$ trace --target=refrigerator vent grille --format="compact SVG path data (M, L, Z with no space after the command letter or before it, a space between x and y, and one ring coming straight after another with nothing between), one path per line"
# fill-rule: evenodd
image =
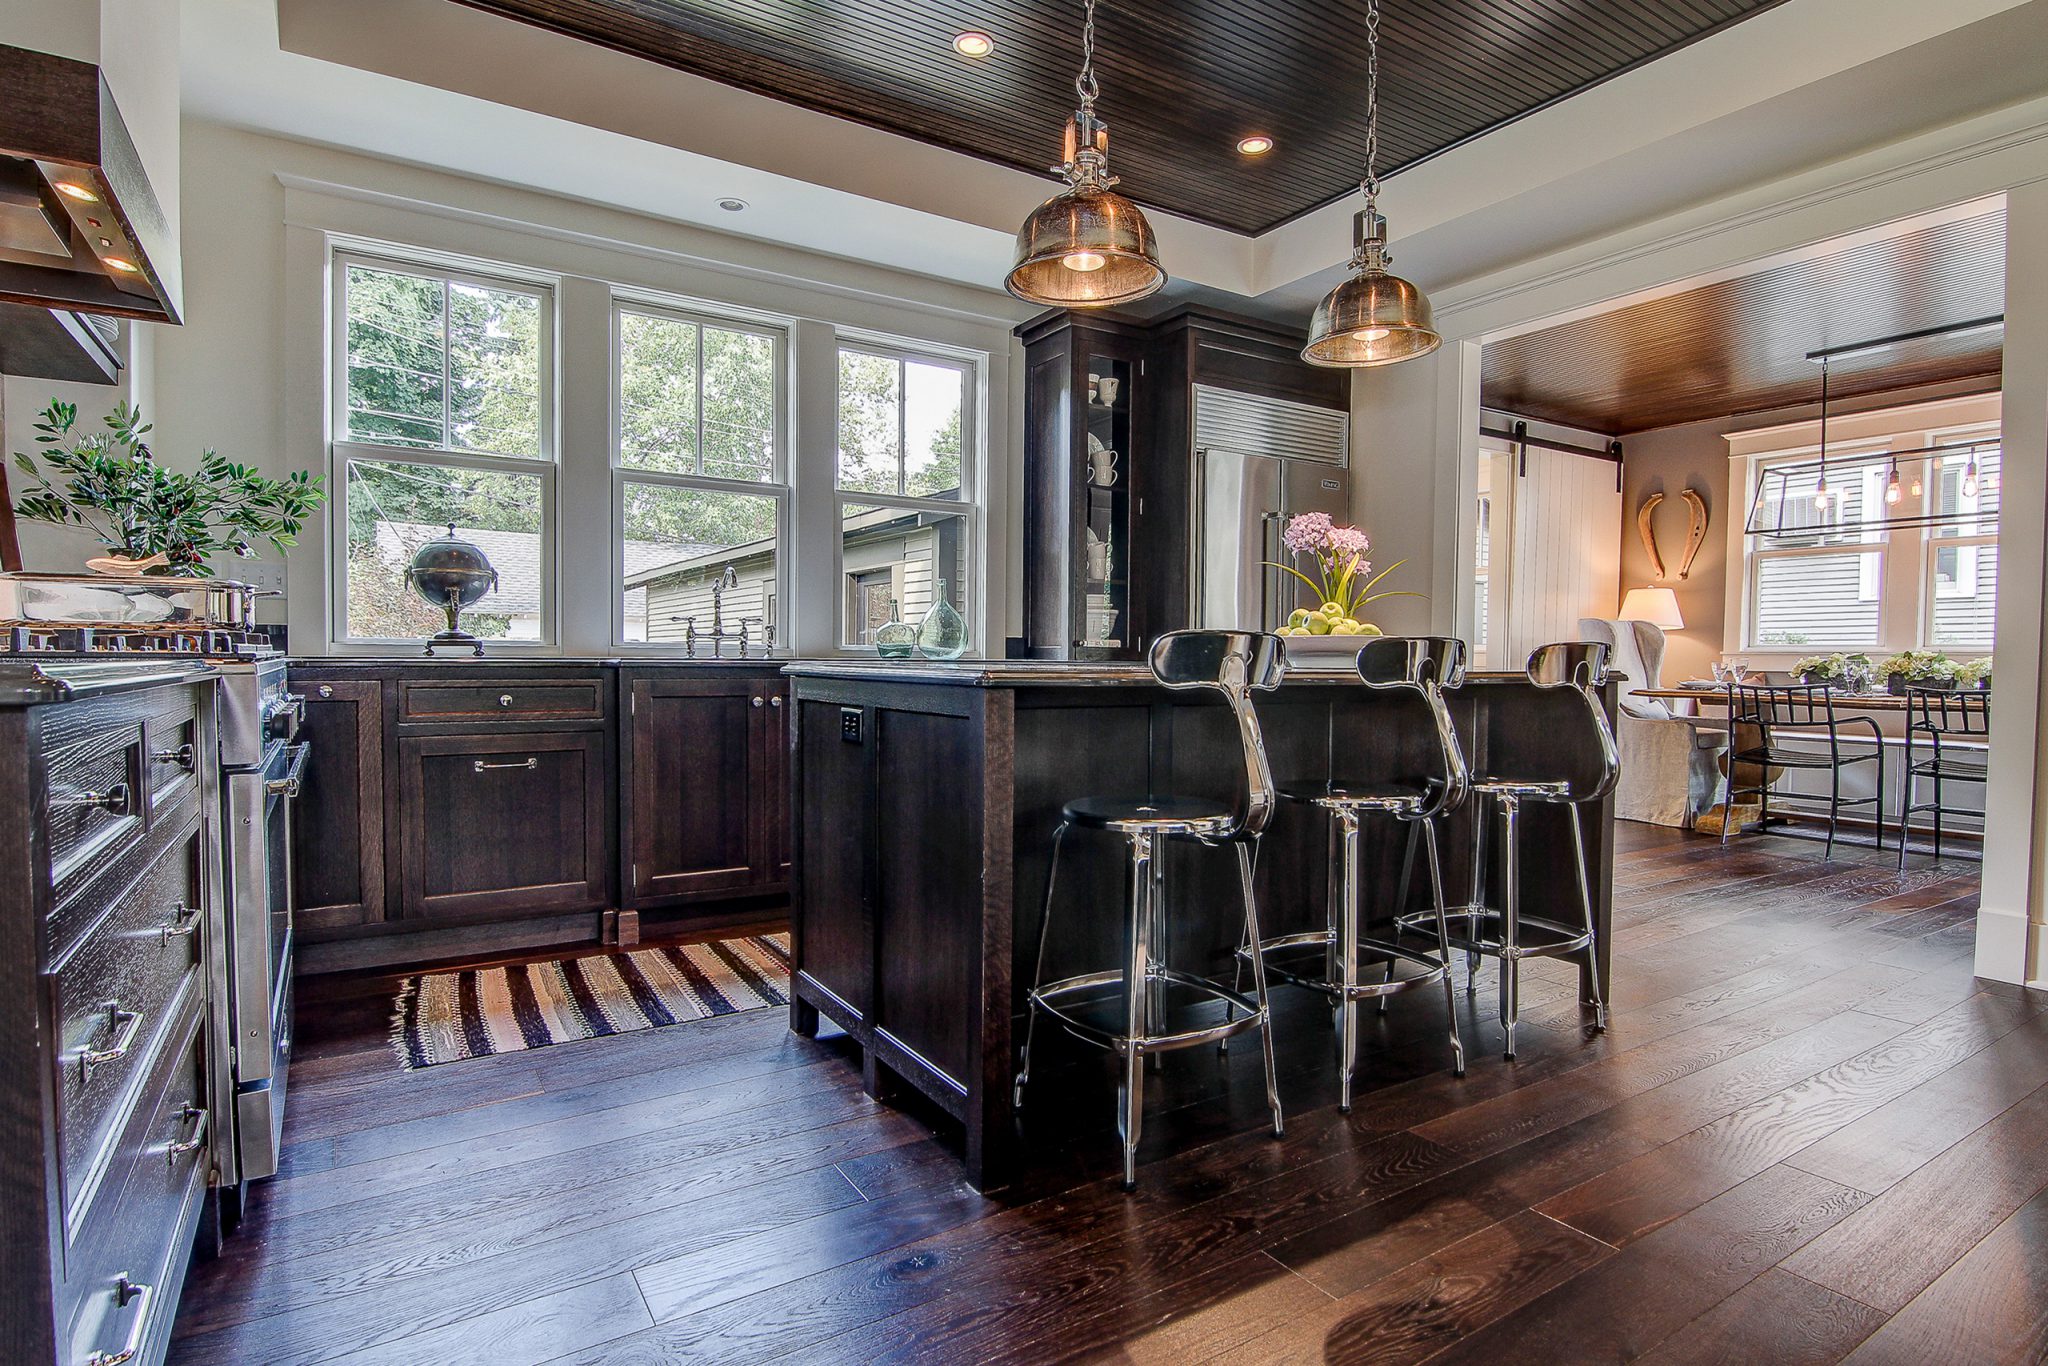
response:
M1208 450L1231 451L1342 466L1347 464L1348 416L1345 412L1200 385L1195 386L1195 448Z

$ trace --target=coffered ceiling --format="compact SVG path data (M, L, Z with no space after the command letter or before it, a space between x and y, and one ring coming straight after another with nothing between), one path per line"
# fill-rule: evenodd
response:
M1081 0L453 0L751 91L1035 173L1055 161L1061 125L1072 108L1080 42ZM1261 233L1351 191L1364 163L1364 0L1102 0L1097 16L1101 111L1112 129L1112 162L1127 192L1144 204L1241 233ZM1768 8L1783 0L1384 0L1381 171L1401 169ZM957 54L952 40L965 29L991 35L995 51L974 60ZM1238 154L1236 142L1255 133L1274 138L1274 150L1255 158Z
M1482 395L1487 407L1615 435L1814 401L1818 398L1820 368L1805 353L2001 314L2003 307L2005 216L2002 208L1838 247L1823 247L1789 262L1488 344L1483 354ZM2003 337L1995 330L1904 344L1831 362L1830 394L1843 398L2000 373Z

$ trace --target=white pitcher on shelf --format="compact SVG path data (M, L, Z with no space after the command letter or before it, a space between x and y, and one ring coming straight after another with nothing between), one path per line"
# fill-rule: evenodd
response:
M1098 535L1090 526L1086 531L1086 548L1088 572L1091 579L1098 581L1107 581L1110 570L1110 542Z

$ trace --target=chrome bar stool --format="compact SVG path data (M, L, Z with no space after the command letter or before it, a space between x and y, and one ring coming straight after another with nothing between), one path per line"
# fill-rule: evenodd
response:
M1933 813L1932 854L1938 862L1942 853L1942 818L1946 813L1984 818L1984 807L1959 807L1945 802L1944 783L1988 784L1988 752L1970 747L1976 743L1989 744L1990 690L1935 689L1915 686L1908 689L1904 784L1901 802L1899 868L1905 870L1910 818L1916 811ZM1916 783L1920 778L1932 782L1932 801L1916 800ZM1948 743L1959 739L1965 742L1962 747Z
M1163 1052L1214 1043L1256 1028L1262 1035L1267 1095L1276 1138L1284 1133L1263 967L1253 962L1254 997L1172 968L1160 961L1167 923L1162 843L1177 838L1208 847L1235 849L1246 937L1259 939L1253 885L1254 851L1275 806L1274 786L1250 692L1277 688L1285 671L1279 638L1267 634L1218 631L1175 631L1159 636L1149 653L1154 678L1170 689L1220 692L1235 713L1246 776L1246 796L1241 810L1215 801L1167 796L1081 798L1066 803L1055 834L1025 1039L1015 1086L1015 1103L1022 1108L1038 1015L1048 1014L1072 1034L1124 1058L1119 1111L1125 1189L1134 1188L1143 1103L1142 1070L1146 1058ZM1075 826L1122 835L1129 845L1126 962L1118 968L1045 982L1045 956L1062 846ZM1169 1031L1165 997L1169 985L1227 1006L1223 1023ZM1122 1027L1104 1027L1085 1018L1080 1011L1116 998L1110 987L1122 994Z
M1519 965L1526 958L1570 956L1583 951L1596 962L1596 931L1579 806L1606 797L1619 777L1619 761L1613 732L1597 690L1607 681L1608 647L1596 642L1563 642L1541 646L1529 656L1525 672L1531 684L1540 689L1571 689L1585 705L1573 711L1573 729L1583 728L1582 735L1574 736L1593 757L1591 782L1538 774L1474 773L1470 787L1475 800L1490 803L1499 817L1503 848L1498 908L1485 904L1487 811L1476 812L1471 903L1449 909L1451 923L1464 922L1464 934L1452 934L1450 943L1468 954L1468 992L1476 990L1477 956L1486 955L1500 960L1499 1017L1504 1030L1504 1057L1513 1060L1519 1000ZM1583 921L1578 927L1520 914L1519 900L1518 820L1524 803L1562 805L1569 813ZM1607 1014L1596 971L1591 974L1596 1028L1604 1032ZM1421 927L1428 913L1410 913L1398 922L1405 931ZM1532 930L1539 936L1533 943L1524 937Z
M1279 795L1326 811L1342 847L1330 893L1326 928L1273 938L1239 952L1248 962L1264 957L1267 971L1285 982L1329 995L1338 1015L1340 1111L1350 1112L1359 1048L1359 1011L1364 1001L1377 999L1383 1012L1392 996L1441 983L1449 1011L1449 1037L1455 1075L1466 1073L1460 1036L1435 818L1462 803L1469 783L1465 762L1442 693L1463 684L1465 645L1455 638L1379 638L1370 640L1360 651L1356 670L1367 688L1419 700L1429 718L1440 772L1425 777L1381 780L1351 770L1322 783L1282 786ZM1365 817L1388 816L1408 827L1409 863L1404 866L1396 917L1404 908L1417 836L1425 853L1434 911L1434 951L1360 934L1361 833ZM1388 960L1385 980L1361 981L1360 952ZM1321 961L1320 971L1301 958L1309 947ZM1418 971L1402 977L1401 964Z

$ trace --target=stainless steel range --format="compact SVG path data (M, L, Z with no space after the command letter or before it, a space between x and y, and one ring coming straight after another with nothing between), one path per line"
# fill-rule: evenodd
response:
M8 651L42 656L200 656L217 669L217 759L222 808L223 897L214 922L210 967L214 1020L214 1091L220 1112L234 1118L215 1129L215 1183L231 1192L233 1207L247 1184L277 1171L291 1043L293 924L291 810L307 765L310 746L297 738L305 704L286 689L286 659L260 632L192 622L145 624L106 622L0 621L0 638Z

